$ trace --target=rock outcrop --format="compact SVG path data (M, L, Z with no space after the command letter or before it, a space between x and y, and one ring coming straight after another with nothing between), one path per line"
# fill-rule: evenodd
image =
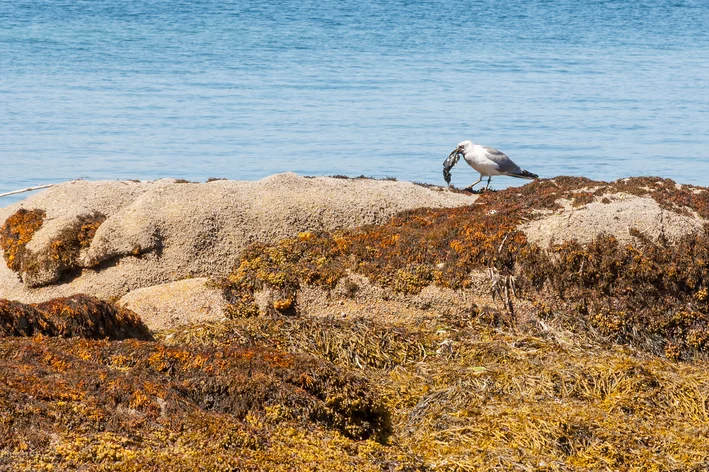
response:
M179 280L183 278L227 275L243 248L254 242L272 242L305 231L334 230L384 222L398 212L423 207L452 207L470 204L475 197L442 189L429 188L406 182L367 179L307 178L285 172L254 182L218 180L199 184L165 179L153 182L72 182L59 185L0 210L0 228L20 210L41 212L43 219L22 249L22 260L15 260L14 271L7 266L7 256L0 264L0 297L33 302L84 292L102 298L117 298L131 290Z

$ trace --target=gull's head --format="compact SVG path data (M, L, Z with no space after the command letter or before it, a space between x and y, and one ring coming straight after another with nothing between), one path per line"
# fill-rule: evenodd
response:
M473 144L470 140L466 140L459 143L456 148L451 154L451 155L458 154L464 154L468 148L472 146Z
M460 152L465 152L466 149L473 146L473 143L469 140L464 140L457 145L457 150Z

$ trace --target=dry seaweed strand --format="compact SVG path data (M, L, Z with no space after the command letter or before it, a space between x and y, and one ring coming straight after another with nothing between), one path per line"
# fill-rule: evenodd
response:
M290 352L308 352L320 358L326 358L341 366L360 369L382 394L392 415L393 431L388 443L406 449L432 470L505 470L529 468L535 470L698 470L709 461L709 377L702 365L678 364L627 349L610 348L583 340L559 342L564 333L550 332L508 334L486 326L477 319L465 323L444 317L401 324L357 318L338 320L258 317L234 319L226 323L206 324L163 333L159 337L168 344L218 346L274 346ZM437 350L443 335L451 350Z

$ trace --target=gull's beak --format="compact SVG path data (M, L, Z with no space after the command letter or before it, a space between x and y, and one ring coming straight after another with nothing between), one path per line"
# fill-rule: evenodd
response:
M455 148L449 155L449 159L456 155L460 153L460 148Z

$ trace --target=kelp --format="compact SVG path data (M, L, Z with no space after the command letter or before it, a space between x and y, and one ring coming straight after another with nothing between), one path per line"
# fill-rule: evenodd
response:
M31 470L35 467L81 468L90 463L103 470L137 470L152 464L160 469L227 470L246 468L254 469L280 462L286 467L343 463L344 470L375 470L376 456L388 450L383 444L390 433L389 415L377 393L362 375L344 370L314 356L292 354L264 347L170 347L158 343L130 340L123 342L37 337L0 339L0 371L4 377L0 391L0 457ZM414 471L416 462L411 458L399 462ZM358 448L373 452L359 458Z
M119 340L132 338L139 339L151 339L151 334L138 315L128 309L85 295L75 295L70 297L60 298L37 304L25 304L15 301L0 299L0 336L27 336L78 337L92 339L108 339Z
M287 352L304 352L342 367L359 369L375 386L391 416L392 432L387 443L421 460L425 470L508 470L525 469L559 471L613 469L624 470L701 470L709 460L709 375L702 364L678 363L627 348L608 346L558 328L514 330L512 325L489 327L481 315L465 318L442 316L404 321L377 320L360 317L314 319L282 316L274 319L267 317L238 318L225 322L202 324L160 333L158 338L167 345L232 346L273 346Z

